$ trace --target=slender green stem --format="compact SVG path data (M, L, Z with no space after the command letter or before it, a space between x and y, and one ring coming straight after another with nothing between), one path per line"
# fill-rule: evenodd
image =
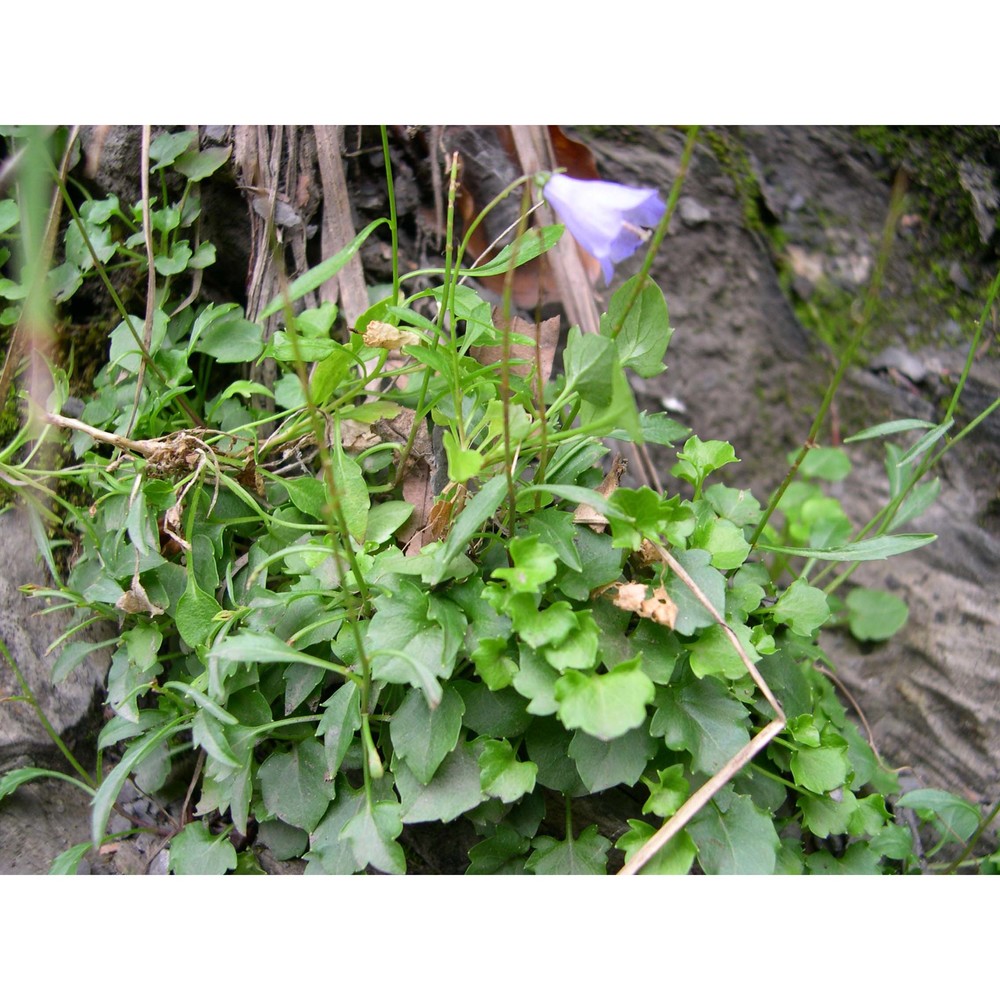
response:
M72 767L84 780L90 790L96 787L96 781L79 762L56 731L41 708L25 678L4 642L0 638L0 652L9 664L17 679L26 701L31 705L48 735Z
M624 309L611 329L611 339L615 339L621 331L627 318L643 290L661 243L665 237L677 203L693 154L699 126L691 126L688 131L677 175L671 187L664 214L649 242L644 260Z
M392 301L395 306L398 300L400 283L399 273L398 228L393 179L387 129L385 125L380 125L390 216L389 224L391 233L392 255Z
M806 438L782 483L772 496L766 509L750 538L750 546L755 546L788 487L793 480L807 452L813 448L843 378L853 363L858 349L869 330L879 298L898 222L904 208L905 180L903 175L899 173L890 198L890 203L874 272L865 296L862 316L853 337L842 355L836 371L828 386Z
M884 530L892 521L901 505L912 490L943 457L953 447L957 444L1000 406L1000 396L987 407L941 447L937 451L925 453L917 467L909 476L905 485L870 521L855 534L852 541L863 539L871 532ZM959 402L964 385L978 351L983 329L1000 289L1000 271L991 284L972 341L969 347L962 375L951 396L942 423L951 420ZM854 573L860 563L853 563L833 579L824 589L828 593L832 593ZM814 586L832 573L837 564L830 564L813 579Z

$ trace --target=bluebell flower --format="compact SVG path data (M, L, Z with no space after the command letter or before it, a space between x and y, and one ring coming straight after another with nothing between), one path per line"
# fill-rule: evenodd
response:
M546 199L580 245L601 264L606 282L610 283L615 265L630 256L644 242L646 235L640 227L656 227L665 212L665 206L656 189L636 188L605 181L576 179L563 174L553 174L545 184L543 190Z

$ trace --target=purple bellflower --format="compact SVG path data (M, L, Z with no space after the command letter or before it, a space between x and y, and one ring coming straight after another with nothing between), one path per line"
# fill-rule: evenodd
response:
M656 189L636 188L599 180L582 180L554 173L544 185L543 194L580 245L601 264L606 282L610 284L615 265L630 256L645 241L646 235L640 227L656 227L665 212L665 206Z

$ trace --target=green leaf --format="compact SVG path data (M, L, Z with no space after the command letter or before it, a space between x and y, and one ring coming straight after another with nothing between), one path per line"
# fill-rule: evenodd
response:
M712 775L749 742L746 721L749 713L746 707L734 697L718 678L707 677L679 687L673 686L660 690L656 699L657 710L651 722L650 731L653 736L663 736L668 747L675 750L686 750L691 753L693 770Z
M54 859L48 873L50 875L73 875L77 874L80 863L93 845L89 842L77 844L62 852Z
M304 857L308 864L306 874L321 872L329 874L351 874L365 866L357 863L350 841L341 838L346 825L353 818L365 807L366 798L364 788L354 789L342 774L337 776L334 786L334 800L321 821L309 838L310 850Z
M644 411L639 414L639 419L643 440L648 443L657 444L669 447L674 447L678 441L687 437L691 432L689 428L672 419L665 413L648 413Z
M881 874L879 866L879 855L872 851L867 844L856 843L850 845L841 857L836 857L827 851L816 851L806 856L805 863L809 874L816 875L876 875Z
M467 504L452 526L444 545L437 552L435 557L436 567L429 580L430 586L435 586L443 580L452 561L466 549L474 534L480 530L484 522L495 513L506 492L506 482L504 476L496 476L485 484Z
M288 824L310 832L314 831L325 814L330 802L332 785L326 778L326 756L323 745L316 739L308 738L296 744L287 752L273 753L260 767L258 773L263 799L267 809Z
M190 725L191 716L184 716L154 730L130 746L119 762L105 778L94 795L91 819L92 840L95 845L99 845L104 835L111 811L123 786L135 769L151 754L159 749L160 744L182 729Z
M197 131L183 131L174 133L165 133L158 136L150 143L149 153L153 169L161 170L169 166L197 140Z
M673 541L679 541L695 528L694 515L677 497L665 499L646 485L637 489L619 488L609 498L609 511L607 515L614 537L613 546L626 548L632 551L639 550L644 538L657 539L661 534L665 534Z
M458 743L465 706L459 694L450 686L443 690L441 702L433 709L429 708L426 700L418 689L410 689L398 710L394 714L389 728L393 747L417 779L425 786L431 781L439 765Z
M361 724L360 707L360 688L355 684L343 684L323 704L325 712L317 728L316 735L323 738L327 757L327 766L331 774L338 771Z
M540 541L554 549L560 562L578 573L583 569L579 553L574 541L578 533L578 527L573 521L573 514L568 511L561 511L554 508L545 508L526 520L527 530L538 537Z
M849 437L844 439L844 444L848 444L917 429L923 430L932 428L937 425L927 421L916 419L902 419L881 423Z
M707 476L728 464L739 461L731 444L727 442L714 440L703 441L696 435L692 435L678 454L679 461L671 468L671 474L692 484L695 488L696 496L700 494L702 485Z
M248 663L282 663L286 664L294 662L312 664L340 674L350 674L346 668L314 656L300 652L272 634L243 631L234 636L229 636L211 648L210 656L224 661Z
M651 793L643 809L643 813L652 813L662 818L668 818L674 814L687 799L690 793L690 784L684 776L684 765L677 764L657 772L657 781L647 778L642 779Z
M855 562L881 560L922 547L936 540L937 536L933 534L899 534L880 536L855 542L832 548L800 548L758 543L758 549L765 551L835 562Z
M897 464L901 467L906 465L928 450L942 437L949 431L954 424L954 420L948 420L924 435L900 457Z
M519 536L511 539L508 549L510 557L514 563L514 567L502 567L494 570L492 577L507 581L508 590L512 593L534 594L540 592L542 585L552 579L556 574L556 550L541 541L535 536Z
M725 607L726 582L722 574L710 566L712 555L701 548L675 552L675 558L720 615L724 617ZM665 585L665 589L678 608L674 630L681 635L692 635L699 629L709 627L717 622L680 578L671 574Z
M779 841L772 817L757 808L748 796L734 794L725 812L714 801L708 804L686 828L697 848L700 866L708 874L772 874L775 869Z
M689 647L690 653L689 660L692 672L697 678L713 675L735 680L747 674L746 665L728 637L728 630L717 624L708 627ZM748 628L740 623L734 623L732 627L752 662L760 657L750 644Z
M338 494L341 509L349 534L359 542L364 540L371 501L364 475L358 462L341 448L335 447L330 450L330 456L333 478Z
M448 475L451 482L462 484L478 475L483 466L484 459L481 453L473 449L462 448L452 431L448 429L444 431L442 440L447 459L448 469Z
M636 275L628 280L612 295L607 312L601 319L601 334L609 338L613 330L620 325L615 342L620 364L624 367L630 367L643 378L652 378L666 370L662 360L672 336L666 302L661 291L653 281L641 275ZM642 288L626 316L625 311L637 285L641 280Z
M822 479L828 481L839 481L845 478L851 472L851 462L848 456L841 448L833 447L817 447L807 451L799 468L803 476Z
M830 795L802 794L797 797L797 803L802 812L802 824L817 837L823 839L832 835L839 835L848 833L852 818L857 808L857 799L849 789L841 789L836 798Z
M12 199L4 199L0 201L0 233L5 232L17 225L20 217L17 203Z
M510 874L524 874L524 858L530 847L530 840L509 826L500 825L492 836L484 839L468 850L468 855L471 863L466 871L468 875Z
M686 830L681 830L670 839L640 870L641 875L682 875L688 873L695 859L697 851L694 843ZM614 846L624 851L626 863L657 831L648 824L640 820L628 819L629 832L620 837Z
M251 362L258 358L264 349L263 334L261 326L242 317L242 309L237 309L234 314L221 317L208 325L194 345L193 350L206 354L223 363ZM254 391L268 393L266 387L257 387Z
M214 619L223 610L213 596L200 589L194 581L194 577L192 573L188 578L188 586L178 602L176 610L176 624L181 637L192 649L207 642L209 638L218 625Z
M742 566L749 555L750 547L741 528L725 518L713 518L696 530L691 537L691 547L707 550L711 556L711 564L716 568L722 570L736 569Z
M154 266L157 273L163 276L170 276L182 273L188 265L192 255L188 241L183 240L176 243L169 254L159 254L154 257Z
M193 822L187 824L182 831L170 840L169 863L171 872L176 875L222 875L237 867L236 852L225 833L214 837L203 822Z
M623 367L616 365L610 375L612 393L610 403L602 407L583 400L579 413L579 423L593 436L613 435L618 438L642 444L643 439L635 397Z
M578 392L581 399L596 406L608 406L612 401L613 387L611 375L616 359L615 344L606 337L593 334L581 334L579 327L575 326L569 330L567 344L563 356L566 373L566 389Z
M561 672L568 670L585 671L594 666L599 651L601 635L593 614L588 608L578 612L567 612L573 627L559 640L545 643L542 647L542 652L547 662ZM540 619L554 611L558 605L551 605L538 615ZM524 639L529 634L521 625L518 630ZM560 606L567 602L558 602Z
M387 874L406 874L406 861L402 847L396 842L403 829L400 804L395 801L383 800L370 805L365 801L363 807L343 828L341 837L349 843L359 870L369 865Z
M434 821L449 823L488 798L482 789L479 766L467 743L458 746L444 758L429 783L420 782L405 763L394 764L394 774L402 802L402 818L406 824Z
M79 641L68 643L63 647L52 669L52 680L54 684L59 684L69 677L75 669L91 655L100 649L117 643L117 636L98 643L86 641Z
M369 625L366 642L372 664L372 675L375 679L420 687L431 707L438 704L443 696L439 678L450 677L465 630L465 618L458 606L440 597L432 605L429 594L407 579L402 579L394 594L380 596L373 601L377 610Z
M916 487L902 500L894 516L887 526L887 530L891 531L906 524L920 515L936 500L940 492L941 486L941 478L935 478Z
M801 748L792 753L790 766L793 777L797 785L817 793L824 793L843 786L847 781L849 770L846 745L839 747L826 746Z
M290 304L319 287L332 278L356 253L375 229L384 224L388 224L388 219L380 218L369 224L346 246L331 257L309 270L291 283L288 289L287 298ZM279 295L270 302L258 318L261 322L285 307L285 295Z
M530 760L538 766L537 783L543 787L558 791L568 796L578 796L586 794L588 790L584 784L574 761L569 755L569 746L575 735L568 731L553 717L535 719L525 735L525 743Z
M602 740L612 740L643 724L646 719L646 707L655 697L655 686L640 668L641 656L617 665L611 672L603 674L586 674L579 671L570 671L555 684L555 696L559 706L558 717L567 728L579 729Z
M0 801L14 792L22 785L33 780L49 778L68 781L90 794L92 792L79 779L62 773L46 769L31 767L25 767L10 771L0 776Z
M620 785L633 786L639 779L647 763L656 753L657 741L650 736L646 726L638 726L614 740L606 741L591 736L584 732L577 732L573 737L569 747L569 756L575 761L578 772L589 792L594 793Z
M565 228L561 223L536 229L529 229L511 243L503 248L490 262L479 267L459 269L458 273L463 276L483 277L502 274L511 269L522 265L545 253L557 243L563 234Z
M860 641L882 641L891 637L906 624L908 617L908 606L902 599L893 594L883 591L859 587L851 591L846 600L847 616L848 625L853 636Z
M213 147L200 151L189 151L182 154L176 159L174 166L177 171L193 182L198 182L212 175L227 161L232 153L232 147Z
M479 759L481 789L490 796L497 798L506 803L516 802L520 798L534 789L538 769L536 764L517 760L514 750L506 739L500 740L484 739Z
M570 838L564 842L548 836L537 837L531 842L534 849L524 866L537 875L602 875L607 873L607 853L611 846L611 842L599 834L596 824L585 829L577 839Z
M979 810L969 802L950 792L936 789L919 789L905 793L897 800L896 807L913 809L932 815L936 826L951 840L966 841L974 834L981 821Z
M812 587L800 580L796 580L786 590L771 609L771 613L775 621L781 624L787 624L791 631L800 636L809 637L831 616L825 593L817 588Z

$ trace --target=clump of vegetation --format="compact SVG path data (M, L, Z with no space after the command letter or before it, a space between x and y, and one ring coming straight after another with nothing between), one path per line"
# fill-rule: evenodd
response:
M396 227L395 212L370 224L334 256L297 277L253 320L238 305L191 298L192 275L214 263L215 248L197 238L197 183L221 167L226 151L198 149L196 132L160 136L148 148L155 193L128 207L113 197L73 204L48 292L57 305L113 267L130 267L150 283L144 317L122 311L79 418L66 416L68 373L56 366L44 421L23 426L0 454L0 472L27 502L53 501L79 549L71 571L37 596L77 614L53 668L63 678L94 648L74 636L88 620L118 623L96 771L63 776L93 798L93 838L56 859L55 870L72 871L86 851L109 840L108 817L127 780L154 796L180 782L188 788L172 811L170 866L175 873L257 872L261 844L318 872L407 871L406 827L463 822L474 831L469 873L919 872L954 845L969 852L992 818L945 791L900 789L844 710L817 640L825 628L843 626L867 641L887 641L907 616L892 595L839 592L857 561L886 558L934 540L901 530L937 496L931 467L963 435L952 422L893 421L855 436L886 441L889 502L859 529L823 487L850 474L848 450L814 447L843 365L783 486L766 505L721 476L739 461L727 441L704 441L665 415L638 412L627 375L658 375L672 336L665 296L646 275L670 214L664 214L642 271L615 292L597 330L570 329L559 376L546 382L538 342L495 314L468 280L511 272L550 251L564 227L522 228L490 263L464 267L451 216L445 267L402 275L395 258L392 287L341 337L334 303L300 310L301 299L335 275L377 229ZM675 447L674 493L621 486L622 466L603 467L613 441ZM579 828L574 804L611 788L627 790L636 807L614 843L595 825ZM71 453L60 469L39 468L32 457L59 435ZM25 768L0 778L0 797L43 773ZM47 485L54 474L86 495L73 504ZM0 289L17 316L16 278ZM272 385L257 374L265 358L279 371ZM912 831L922 823L932 848L921 852ZM443 462L443 489L431 490L434 461ZM267 340L261 322L275 314L283 323ZM1 202L18 234L18 206ZM416 276L434 283L408 292Z

